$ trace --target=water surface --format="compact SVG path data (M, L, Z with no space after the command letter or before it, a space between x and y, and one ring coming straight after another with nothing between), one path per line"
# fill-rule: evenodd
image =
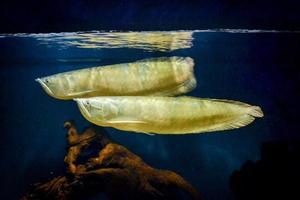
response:
M48 96L34 79L61 72L95 66L131 62L141 59L166 56L189 56L195 60L195 72L198 83L198 87L187 95L208 98L218 98L236 100L261 106L266 116L243 128L227 131L204 134L177 136L165 136L161 135L151 136L120 131L110 128L105 128L115 141L127 147L155 167L173 170L181 175L194 185L204 195L205 199L233 199L229 187L229 177L234 170L239 169L246 160L256 160L260 158L260 147L263 142L273 140L293 140L299 138L298 111L300 77L299 70L300 34L295 32L236 30L204 30L200 31L147 32L138 33L134 32L119 33L98 31L71 33L33 34L22 34L0 35L0 59L1 65L0 78L1 82L0 87L2 93L0 107L3 112L0 116L1 126L1 158L0 169L3 173L2 181L6 188L1 194L1 199L16 199L24 193L27 185L41 180L62 174L64 170L63 160L66 146L65 131L62 127L65 120L71 119L75 120L80 129L89 124L79 112L75 102L57 100Z

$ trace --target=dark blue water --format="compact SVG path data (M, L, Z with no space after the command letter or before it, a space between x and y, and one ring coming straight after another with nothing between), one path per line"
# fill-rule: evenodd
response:
M195 62L195 71L198 82L197 88L188 94L196 97L217 98L236 100L260 106L266 116L245 127L234 130L205 134L177 136L152 136L119 131L111 128L106 128L113 139L138 155L154 167L172 170L180 174L200 191L206 199L233 199L229 187L229 179L232 172L238 169L248 160L256 160L260 158L260 147L263 142L275 140L292 140L299 139L299 104L300 74L299 70L300 34L296 33L235 33L213 32L195 32L193 36L192 47L168 52L153 51L131 48L116 48L94 49L73 47L63 48L57 44L50 46L42 44L34 37L0 37L0 59L1 65L0 78L1 82L0 87L1 94L0 103L1 114L0 155L1 186L0 199L17 199L26 191L26 185L62 174L64 170L63 160L66 148L65 131L63 127L63 121L70 119L75 120L78 128L82 129L89 124L81 115L74 102L57 100L48 96L34 79L61 72L93 66L135 61L139 59L164 56L191 56Z

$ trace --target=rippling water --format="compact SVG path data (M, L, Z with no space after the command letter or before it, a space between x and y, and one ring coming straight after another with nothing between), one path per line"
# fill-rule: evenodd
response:
M166 32L162 31L152 32L104 32L94 31L92 32L82 32L60 33L38 34L25 34L3 35L2 36L29 37L35 38L40 44L44 44L50 47L53 45L58 45L62 48L74 47L79 48L86 48L90 49L95 48L131 48L142 49L150 51L162 51L162 52L188 48L192 47L192 38L193 31L170 31Z
M109 32L97 31L68 33L4 34L0 35L0 61L1 65L0 78L1 99L0 106L2 112L1 119L1 157L0 170L4 172L3 179L8 189L1 191L1 199L14 199L25 192L26 185L61 174L64 170L63 159L65 152L65 132L62 128L63 120L74 119L81 129L89 123L83 119L74 102L56 100L48 96L34 80L38 77L42 77L56 73L96 66L130 62L151 57L185 56L193 57L195 63L195 71L198 87L187 95L208 98L220 98L237 100L261 106L266 116L243 128L229 131L206 134L178 136L152 136L130 133L107 128L113 139L139 155L148 163L156 167L168 169L176 171L199 189L207 199L231 199L232 195L229 189L229 177L233 171L240 168L242 164L248 160L257 160L260 156L260 146L262 142L277 139L298 139L298 102L296 97L299 91L299 69L300 36L298 32L281 31L217 29L219 30L209 30L158 32Z

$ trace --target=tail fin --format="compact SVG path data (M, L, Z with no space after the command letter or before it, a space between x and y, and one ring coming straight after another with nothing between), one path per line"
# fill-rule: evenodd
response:
M259 106L252 106L251 109L252 107L252 112L249 114L255 117L263 117L264 116L263 112Z

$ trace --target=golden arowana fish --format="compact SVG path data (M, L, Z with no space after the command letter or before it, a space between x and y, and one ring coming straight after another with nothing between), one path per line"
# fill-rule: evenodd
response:
M189 97L148 97L142 96L128 97L103 97L83 98L75 99L83 116L89 121L100 126L107 126L126 131L130 131L147 133L166 134L178 134L199 133L239 128L251 123L257 117L262 117L263 113L259 106L252 106L248 104L229 100L208 99L204 99Z
M193 71L194 63L192 58L188 57L171 57L167 58L159 58L147 59L134 62L100 67L96 67L62 73L42 78L36 79L47 93L51 96L58 99L69 99L81 97L104 96L129 96L138 95L171 96L181 94L191 91L196 85L196 80Z

